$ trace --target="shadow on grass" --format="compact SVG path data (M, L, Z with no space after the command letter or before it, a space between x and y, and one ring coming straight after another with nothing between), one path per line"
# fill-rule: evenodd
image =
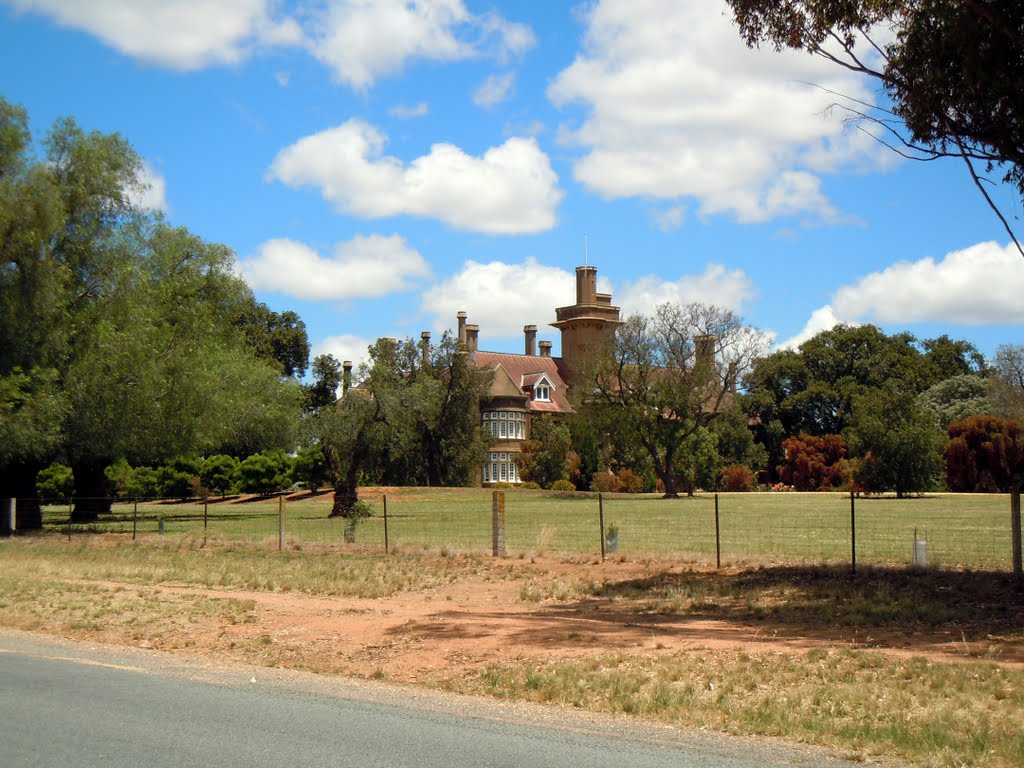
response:
M846 566L777 566L726 574L695 572L665 572L644 578L605 583L594 587L590 596L596 599L614 599L633 603L640 611L658 614L682 613L697 618L749 623L765 622L802 627L838 626L912 631L916 628L931 630L952 625L969 639L1010 632L1019 635L1024 627L1024 590L1011 574L995 572L863 568L853 575Z

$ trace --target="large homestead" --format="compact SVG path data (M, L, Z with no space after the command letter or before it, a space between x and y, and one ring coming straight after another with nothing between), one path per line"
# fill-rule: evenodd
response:
M486 351L479 348L480 327L469 322L465 310L457 313L458 340L477 367L493 370L494 374L489 393L478 405L482 427L492 435L494 442L479 472L479 482L485 486L501 483L521 484L522 480L516 462L525 441L530 439L532 421L542 415L571 413L569 393L588 355L610 339L620 321L620 308L611 304L611 295L597 292L597 267L579 265L576 269L576 303L554 309L556 320L550 324L561 333L561 357L551 356L552 341L538 339L538 325L528 324L523 327L524 345L522 354ZM424 343L429 343L430 333L426 330L420 335ZM351 361L344 361L346 373L351 371Z

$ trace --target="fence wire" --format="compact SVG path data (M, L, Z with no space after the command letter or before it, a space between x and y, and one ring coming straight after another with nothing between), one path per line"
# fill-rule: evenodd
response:
M1009 495L992 494L932 494L919 498L868 497L851 500L848 494L804 493L701 494L668 501L654 495L559 493L518 490L505 492L505 541L507 553L573 553L599 557L604 543L605 556L666 557L707 564L792 562L906 565L914 562L915 552L927 566L1011 570L1013 545ZM101 534L147 540L157 537L186 539L213 546L238 542L270 549L352 544L394 552L407 546L473 552L491 552L493 491L481 489L366 489L362 495L374 512L346 534L347 520L330 517L331 494L249 499L160 500L119 501L93 522L73 522L73 503L43 505L43 534L73 536Z

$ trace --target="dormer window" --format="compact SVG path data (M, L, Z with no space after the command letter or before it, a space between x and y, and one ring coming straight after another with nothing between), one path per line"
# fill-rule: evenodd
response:
M546 383L538 383L535 387L534 392L536 401L546 402L550 402L551 399L550 394L550 386Z

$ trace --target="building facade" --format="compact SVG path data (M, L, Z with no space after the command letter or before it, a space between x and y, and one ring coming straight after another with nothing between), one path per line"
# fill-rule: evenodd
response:
M458 337L477 367L492 370L494 374L490 392L479 404L481 427L495 439L480 470L480 481L484 486L496 483L521 483L517 462L525 441L529 439L533 420L546 414L569 414L572 410L569 400L570 389L581 373L591 352L609 341L620 321L620 308L611 304L611 295L597 293L597 268L589 266L576 267L576 303L555 309L556 321L550 324L560 332L562 356L551 356L552 341L537 341L537 325L524 325L524 350L522 355L479 350L479 326L467 323L466 312L458 312Z

